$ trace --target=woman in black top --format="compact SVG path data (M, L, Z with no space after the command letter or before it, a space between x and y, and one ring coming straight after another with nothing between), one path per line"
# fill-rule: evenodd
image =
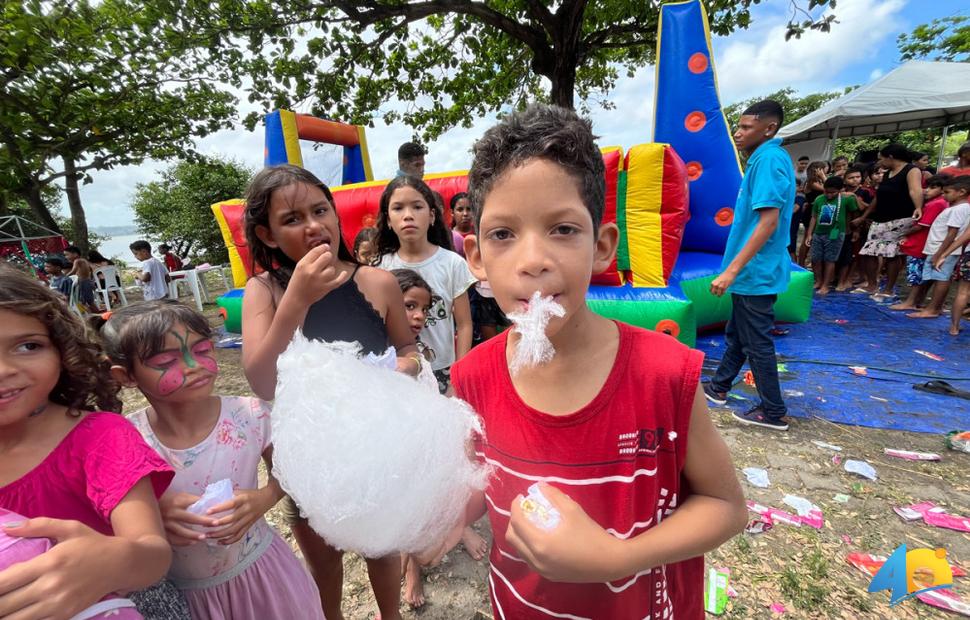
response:
M878 300L890 297L903 264L903 258L898 245L920 217L922 212L923 200L921 171L911 163L912 154L904 145L892 143L880 150L878 164L887 170L876 191L876 196L859 220L868 219L872 221L867 240L858 253L865 258L864 267L869 287L865 290ZM879 258L886 260L887 280L883 289L878 288L878 274Z

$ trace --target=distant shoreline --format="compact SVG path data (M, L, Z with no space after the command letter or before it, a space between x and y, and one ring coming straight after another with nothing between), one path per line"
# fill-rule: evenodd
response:
M96 234L108 236L118 236L137 235L139 232L137 226L131 225L126 226L105 226L91 227L90 230Z

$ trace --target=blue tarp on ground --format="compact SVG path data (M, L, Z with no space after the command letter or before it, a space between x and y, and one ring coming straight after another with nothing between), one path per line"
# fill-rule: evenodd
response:
M879 428L931 433L944 433L951 430L970 430L970 400L913 390L913 384L942 378L958 389L970 391L970 329L965 328L959 337L948 336L949 315L936 319L911 319L871 300L866 295L834 294L814 300L810 321L800 324L778 326L790 330L788 335L776 337L781 384L790 415L797 417L821 417L834 422ZM696 346L707 354L705 375L712 375L724 348L724 334L700 334ZM755 390L742 381L746 366L728 402L732 408L747 409L759 402ZM865 367L866 377L856 373L849 366ZM939 362L917 351L943 358Z

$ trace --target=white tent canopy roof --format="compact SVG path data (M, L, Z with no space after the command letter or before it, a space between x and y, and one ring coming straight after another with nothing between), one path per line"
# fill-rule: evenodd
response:
M819 139L831 139L836 131L839 138L886 134L909 130L944 126L970 121L970 63L911 61L902 65L875 81L856 89L782 128L778 135L788 143Z

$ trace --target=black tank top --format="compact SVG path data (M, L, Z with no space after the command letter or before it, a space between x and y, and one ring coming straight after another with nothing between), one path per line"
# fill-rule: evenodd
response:
M882 223L905 218L912 217L915 207L909 192L907 173L915 167L908 163L893 176L885 175L876 192L877 201L876 209L871 218L874 222Z
M384 320L360 291L356 283L355 278L359 265L347 281L310 306L303 324L303 332L306 338L327 341L359 342L364 353L382 354L388 347L388 336Z

